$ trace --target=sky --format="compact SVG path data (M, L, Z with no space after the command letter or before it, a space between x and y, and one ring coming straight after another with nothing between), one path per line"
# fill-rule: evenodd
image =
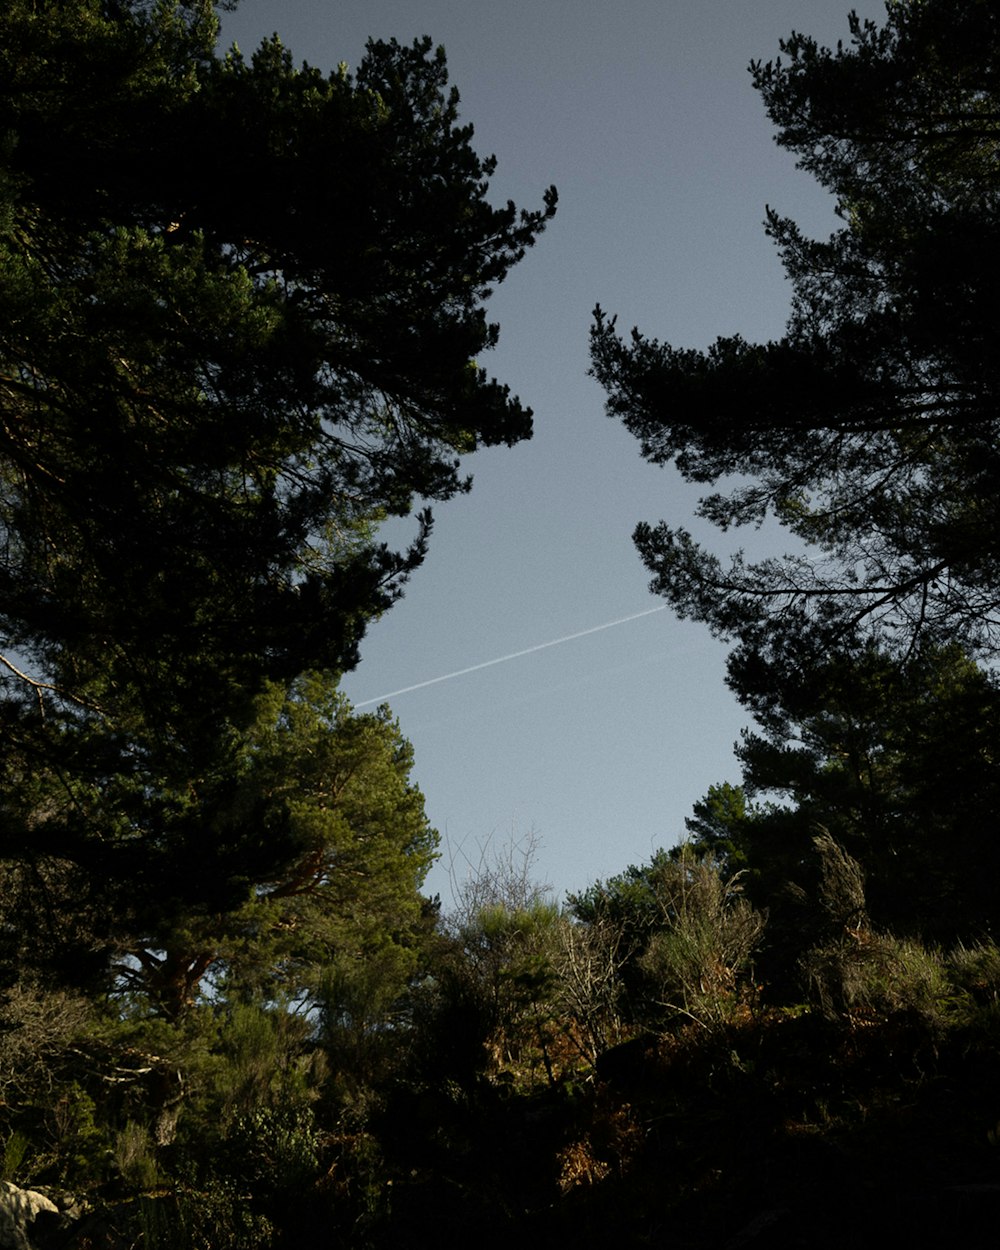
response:
M478 362L535 410L535 436L513 449L489 449L468 458L472 493L436 507L429 555L397 605L369 629L359 666L341 685L357 708L388 700L415 752L413 778L424 793L428 816L441 835L441 857L423 887L450 908L463 882L486 864L531 850L533 878L560 898L642 862L684 837L686 816L713 783L741 779L733 748L748 718L724 684L727 647L653 598L630 536L637 522L663 519L715 540L692 516L698 493L673 472L643 463L634 438L604 414L604 393L588 375L588 332L595 304L655 338L695 349L734 332L756 341L783 333L790 291L762 223L768 204L820 237L836 227L830 199L778 146L746 69L751 60L777 57L779 40L796 28L829 44L848 37L847 12L880 19L885 7L875 0L545 0L244 0L224 21L222 41L249 53L275 32L297 60L322 68L359 64L368 37L410 41L426 33L443 46L477 152L499 160L490 199L536 209L548 184L558 186L560 211L534 248L496 291L487 312L501 327L499 347Z

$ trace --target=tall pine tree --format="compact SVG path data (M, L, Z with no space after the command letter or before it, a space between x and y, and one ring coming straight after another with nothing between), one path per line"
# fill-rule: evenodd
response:
M389 608L423 555L431 516L423 512L410 548L392 551L378 538L379 521L469 488L459 458L481 446L512 444L531 435L531 413L474 362L498 339L483 302L544 228L556 204L551 190L537 212L489 204L491 161L476 155L439 48L371 42L355 74L298 66L275 37L251 56L217 53L217 6L206 0L85 0L72 6L11 0L0 14L0 860L19 864L50 899L75 897L81 930L107 933L165 889L172 901L210 910L242 905L250 882L273 879L296 853L281 837L228 824L235 754L256 723L262 691L287 690L307 671L335 674L353 666L367 622Z

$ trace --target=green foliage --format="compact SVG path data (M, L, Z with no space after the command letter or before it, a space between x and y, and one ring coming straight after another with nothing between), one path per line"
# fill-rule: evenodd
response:
M429 44L371 43L355 77L297 66L276 38L251 57L217 55L215 8L210 2L56 6L13 0L0 16L0 601L1 857L12 869L26 917L61 917L8 953L14 965L32 954L65 979L86 984L124 940L234 911L257 882L281 875L320 813L252 807L240 755L259 728L260 703L317 669L329 674L353 665L367 621L388 609L423 556L431 517L423 514L409 549L393 552L377 536L379 521L468 488L458 457L482 445L511 444L530 435L530 412L470 362L498 339L482 305L555 211L554 191L536 213L488 204L493 162L476 156L440 51ZM198 967L163 968L174 1009L198 983Z
M15 1181L29 1155L31 1146L30 1140L24 1133L17 1129L12 1129L5 1138L0 1156L0 1179L7 1181Z
M661 894L669 891L671 882L676 878L677 870L669 852L661 849L655 853L648 864L640 866L630 865L623 873L604 882L598 881L581 893L568 895L569 910L580 921L591 923L602 917L620 925L634 944L641 944L648 932L660 922L663 912L660 901Z
M317 998L318 1040L330 1071L329 1088L342 1106L360 1112L368 1096L404 1063L410 1046L413 982L420 978L414 964L415 950L388 943L361 954L339 953L326 965Z
M239 1184L260 1203L277 1195L286 1197L297 1193L304 1194L310 1183L316 1179L319 1163L320 1136L310 1107L293 1106L261 1106L237 1118L226 1137L225 1149L232 1161L232 1172Z
M736 751L743 768L743 791L755 800L720 813L714 794L700 806L695 846L746 868L748 897L771 910L773 940L800 941L802 927L822 923L801 906L801 890L818 899L820 861L811 852L817 829L825 829L863 866L868 910L874 925L946 945L975 940L998 923L997 900L992 884L997 846L987 832L992 826L1000 781L993 744L1000 724L1000 703L995 675L977 666L957 647L926 648L903 664L882 649L870 646L851 653L835 652L792 671L741 650L730 662L731 679L762 728L745 734ZM710 803L715 820L703 818Z
M376 1235L380 1229L391 1240L392 1187L388 1182L384 1157L377 1138L371 1133L363 1131L344 1135L337 1145L337 1170L340 1174L336 1183L334 1208L342 1223L350 1229L350 1234L361 1246L384 1244Z
M113 1150L114 1164L123 1181L131 1189L147 1191L155 1187L158 1177L158 1169L149 1132L145 1126L129 1120L116 1135Z
M307 999L317 994L325 968L334 957L396 959L402 978L415 968L415 945L424 919L419 888L436 852L437 833L428 826L421 793L409 779L413 753L387 709L356 716L329 675L307 675L285 689L272 685L257 698L254 721L244 732L229 734L227 759L210 773L179 779L128 797L135 810L129 832L104 862L121 876L109 882L40 855L33 868L17 863L0 866L8 888L0 910L7 919L4 934L10 960L39 973L83 969L105 993L109 987L108 949L117 957L111 969L118 992L172 1019L191 1007L207 984L228 997ZM183 878L193 863L214 879L200 888L203 904L195 908ZM104 901L90 909L87 901L100 893Z
M384 512L405 515L414 497L445 498L462 488L454 453L527 436L530 415L468 362L497 339L479 304L533 241L552 209L523 214L485 201L492 164L474 155L439 50L372 42L355 78L296 66L276 38L248 60L215 54L212 6L121 4L112 17L91 0L72 13L15 2L3 11L6 175L12 225L3 238L7 499L4 629L72 699L87 700L86 682L97 681L113 715L127 695L211 705L195 685L210 674L214 701L262 675L285 680L308 666L350 663L365 618L386 608L415 558L393 556L364 534L363 525ZM60 559L49 561L39 543L44 532L60 533ZM42 615L41 595L59 590L62 612ZM44 432L44 459L28 454ZM101 656L84 644L100 635Z
M954 1004L955 995L941 955L915 941L863 929L844 936L839 942L808 952L802 959L802 971L820 1008L828 1014L853 1013L883 1018L894 1013L914 1013L931 1024L939 1024L946 1011Z
M602 952L612 952L610 968L606 956L602 961L603 996L618 1033L622 1024L635 1025L645 1020L649 1006L639 960L664 917L660 896L669 892L669 883L678 872L668 852L661 850L656 852L649 863L641 866L629 865L625 872L604 882L598 881L580 894L570 894L567 900L569 912L592 942L599 941Z
M472 1091L484 1075L509 1086L532 1085L540 1072L550 1084L558 1080L565 1063L573 1062L564 1043L565 1023L559 1019L560 971L567 921L545 887L533 880L531 872L535 843L531 836L493 854L483 853L479 864L457 890L456 908L442 921L437 942L428 947L427 974L413 996L414 1021L421 1036L415 1051L415 1062L430 1080L456 1082L464 1091Z
M782 58L750 69L781 143L834 196L843 224L825 243L810 240L791 222L769 211L767 225L792 286L792 313L783 338L763 345L722 337L705 352L679 348L634 333L625 341L599 309L593 329L593 372L608 391L608 410L637 436L644 456L658 465L672 461L688 480L718 488L702 499L699 515L720 528L775 521L793 536L792 554L751 564L739 553L728 566L681 529L643 523L635 537L656 589L682 612L794 669L825 655L831 644L881 636L905 654L921 644L952 642L993 655L998 641L993 610L997 569L997 345L1000 311L990 273L1000 244L995 62L1000 32L993 6L979 1L958 8L944 0L906 0L887 6L884 26L849 17L850 40L829 49L798 33L781 42Z
M308 1021L284 1007L264 1007L258 1004L237 1002L226 1008L219 1023L216 1053L220 1061L214 1068L210 1106L225 1128L238 1119L244 1120L263 1110L279 1108L289 1110L306 1106L310 1100L309 1077L309 1048L313 1031Z
M697 849L698 855L706 857L714 864L732 874L741 871L746 867L745 828L752 814L744 789L727 782L711 786L705 798L694 804L692 816L685 820L689 843Z
M399 986L415 966L414 945L422 923L422 902L418 890L436 853L437 833L427 825L421 792L409 779L413 752L386 708L370 714L356 715L328 679L313 675L299 680L289 692L273 688L262 698L258 720L239 745L232 784L237 828L250 818L261 822L246 829L255 840L268 828L274 843L285 846L285 861L273 872L253 877L254 859L242 858L246 900L223 915L196 916L183 928L170 916L162 932L149 934L144 950L135 952L143 968L139 983L156 1003L158 979L176 963L211 974L219 993L297 1001L316 998L334 960L375 961L385 967L394 962ZM160 946L166 951L163 962L149 951Z
M106 1166L106 1155L113 1149L109 1129L100 1116L98 1104L80 1081L71 1080L60 1088L51 1104L45 1108L44 1128L46 1135L46 1146L54 1162L57 1179L64 1184L75 1185L91 1183L103 1178Z
M969 947L960 944L950 953L949 962L951 974L960 987L969 993L980 1003L994 1007L1000 1004L1000 950L993 941L981 941Z
M218 1182L199 1190L180 1189L169 1195L142 1195L114 1209L102 1223L101 1230L113 1245L140 1245L151 1250L271 1250L275 1243L276 1229L266 1217L251 1208L243 1194L224 1182Z
M276 39L250 59L217 56L211 2L45 5L13 0L0 13L0 626L6 648L0 694L0 1166L6 1179L71 1188L91 1208L75 1239L82 1244L232 1250L288 1245L577 1244L737 1244L779 1175L791 1209L777 1241L823 1226L847 1190L884 1215L895 1239L915 1192L990 1176L1000 988L995 882L997 684L974 650L993 647L996 305L990 281L997 166L991 54L1000 30L989 4L893 3L883 29L854 22L852 46L828 52L800 35L753 75L784 141L839 199L844 227L825 245L770 217L796 296L786 338L760 347L725 339L703 354L618 337L603 317L594 329L595 371L650 458L736 490L705 499L702 514L722 526L774 517L824 559L722 569L683 534L640 530L645 558L674 603L739 641L729 679L759 725L739 746L744 784L714 786L687 822L692 841L556 904L531 877L531 839L474 872L446 919L418 893L436 850L406 742L387 709L358 716L336 690L368 620L390 604L424 548L392 553L378 542L379 520L463 489L458 456L528 435L529 413L470 362L497 338L480 305L552 215L487 205L490 162L476 157L432 45L372 44L355 77L298 68ZM977 1243L956 1218L955 1190L935 1242ZM837 1245L858 1236L833 1221Z
M823 1013L832 1018L858 1016L879 1019L900 1015L918 1019L926 1030L942 1035L953 1021L966 1014L967 982L991 978L993 948L980 945L972 952L960 946L949 956L919 941L874 928L868 920L864 874L859 864L825 831L814 839L814 848L821 865L817 899L826 919L825 941L801 954L798 966L811 996Z
M743 896L739 874L726 876L718 866L683 845L672 855L661 851L643 868L632 866L625 873L569 899L574 914L585 928L614 932L621 1007L635 1023L658 1024L671 1018L696 1022L708 1029L734 1017L744 1008L747 977L767 920Z
M455 929L467 977L472 978L473 994L484 1002L489 1027L482 1040L495 1072L517 1079L543 1066L551 1081L555 1076L550 1052L561 928L564 922L557 905L540 895L517 907L502 899L483 904L474 912L461 918Z
M684 875L672 904L667 925L654 933L638 964L650 984L656 1002L670 1013L677 1012L709 1028L734 1017L746 1002L740 992L763 932L766 920L741 895L737 880L724 880L717 871L702 862L692 861L683 864Z

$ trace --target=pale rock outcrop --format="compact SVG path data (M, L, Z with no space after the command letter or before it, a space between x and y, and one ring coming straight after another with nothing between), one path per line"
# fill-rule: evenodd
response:
M59 1209L50 1199L35 1191L22 1189L10 1182L2 1181L0 1185L0 1250L36 1250L30 1238L30 1231L36 1217L43 1212L58 1218L60 1214Z

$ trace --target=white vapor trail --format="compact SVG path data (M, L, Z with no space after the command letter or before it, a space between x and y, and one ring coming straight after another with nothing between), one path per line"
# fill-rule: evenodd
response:
M668 605L664 604L530 647L402 688L381 696L353 704L356 709L388 701L402 695L522 657L630 622L643 617L665 610Z

